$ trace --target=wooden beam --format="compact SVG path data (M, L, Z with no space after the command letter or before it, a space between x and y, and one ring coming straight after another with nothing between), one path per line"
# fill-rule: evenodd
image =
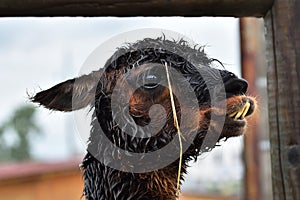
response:
M231 16L235 17L248 16L263 17L272 5L273 0L204 0L42 0L2 0L0 3L0 16Z
M268 91L270 134L271 148L272 170L273 194L275 200L283 200L287 199L296 200L300 200L300 19L300 0L275 0L274 6L270 11L265 18L265 22L267 31L268 69Z

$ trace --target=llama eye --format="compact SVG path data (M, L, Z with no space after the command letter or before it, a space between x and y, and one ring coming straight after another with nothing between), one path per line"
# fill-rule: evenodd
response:
M159 79L156 75L151 75L153 74L149 75L148 75L144 77L143 84L143 88L148 89L152 89L156 88L159 84L160 80Z

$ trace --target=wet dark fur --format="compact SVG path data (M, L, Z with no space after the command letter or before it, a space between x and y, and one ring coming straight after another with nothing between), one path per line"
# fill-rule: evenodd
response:
M64 111L69 111L79 109L89 105L96 110L93 114L92 127L90 135L88 152L83 161L81 166L83 170L84 190L83 194L87 200L113 200L117 199L132 200L144 199L167 200L176 198L176 183L178 168L178 160L163 168L151 172L141 173L132 173L120 171L109 167L99 161L90 153L91 149L98 152L105 152L107 146L101 143L103 137L95 124L99 122L103 131L112 143L129 152L144 153L155 151L167 145L176 135L177 131L173 124L173 120L168 87L152 91L136 90L130 101L129 110L136 123L140 125L145 125L149 123L148 110L156 102L163 106L168 114L165 126L158 134L149 138L136 138L121 131L119 127L115 125L111 111L110 104L112 92L119 77L131 69L150 63L166 63L180 72L189 82L195 92L199 106L200 119L197 130L193 130L196 134L188 149L184 152L183 157L181 180L186 172L188 161L195 159L205 148L200 148L211 122L213 131L222 131L221 135L218 139L240 135L244 130L245 122L240 122L239 126L227 117L225 121L224 130L219 130L218 124L210 121L211 112L218 112L224 115L239 106L238 102L242 102L249 97L243 96L248 86L237 81L224 86L228 100L227 110L219 110L210 106L210 97L208 88L212 86L217 94L219 89L218 81L211 77L210 82L205 83L197 69L208 74L220 73L222 77L222 82L226 83L230 80L240 80L233 74L225 70L220 70L210 67L214 60L207 57L202 48L190 47L185 40L172 41L162 38L152 39L148 38L133 44L129 44L119 49L107 62L103 76L100 71L61 83L47 90L41 92L32 98L32 102L37 102L50 109ZM122 158L118 157L118 152L107 152L110 156L105 157L105 162L119 161L122 167ZM72 96L74 92L78 98L72 106ZM181 113L177 100L176 107L180 119ZM209 145L206 150L212 149L215 145L215 143ZM196 63L205 67L200 68L191 63ZM189 139L189 133L183 133L185 138ZM194 116L190 116L190 122L194 123ZM152 162L159 162L160 158ZM178 150L178 145L173 148ZM96 90L96 94L91 93Z

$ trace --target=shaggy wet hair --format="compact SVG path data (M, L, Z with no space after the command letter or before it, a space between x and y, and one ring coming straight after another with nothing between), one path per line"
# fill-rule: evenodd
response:
M183 141L187 147L184 151L180 178L183 182L189 160L195 159L202 153L213 148L220 139L243 135L246 125L245 117L253 113L255 106L255 100L251 97L245 95L247 88L247 82L226 70L222 70L211 67L213 59L208 58L204 51L203 47L191 47L185 40L173 41L161 37L155 39L147 38L132 44L128 44L120 48L109 58L104 67L87 75L65 81L47 90L37 93L31 100L52 110L67 111L77 110L90 105L93 111L88 149L81 166L83 170L84 188L83 194L87 200L112 200L119 199L134 200L139 199L148 200L174 200L177 195L176 187L179 163L179 154L176 154L177 158L166 166L152 170L136 173L133 165L152 166L162 162L169 155L161 155L150 160L130 160L130 156L136 153L145 153L154 152L166 146L176 138L177 130L174 124L169 88L159 83L165 78L163 66L167 65L182 74L182 79L174 80L180 86L188 83L195 94L198 107L193 107L175 97L175 105L178 117L187 116L188 127L193 127L182 133ZM118 88L122 95L131 92L128 105L122 104L123 96L119 96L120 104L116 105L121 109L129 112L130 118L123 117L126 126L130 127L132 134L127 134L115 121L115 115L112 111L112 96L117 86L117 81L132 70L134 70ZM137 137L139 126L145 127L151 123L156 124L162 119L162 112L154 111L150 118L151 107L158 104L166 111L166 121L161 129L155 135L144 137ZM110 143L127 152L128 157L123 157L118 150L111 150L104 141L105 137L109 138ZM209 133L217 135L217 139L207 143L205 147L202 146L204 139L209 137L207 129L211 129ZM186 94L186 88L174 88L174 94ZM178 142L176 141L168 153L179 152ZM212 114L218 117L224 117L224 124L213 120ZM211 91L215 94L217 104L212 106ZM225 99L221 99L222 87L226 91ZM119 163L119 168L110 167L110 163ZM132 87L135 83L140 83L137 88ZM208 81L204 80L203 76L209 77ZM220 80L216 74L220 74ZM105 133L100 134L101 130Z

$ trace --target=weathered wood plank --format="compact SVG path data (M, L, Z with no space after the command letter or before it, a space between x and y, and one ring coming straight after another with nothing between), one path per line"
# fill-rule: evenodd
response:
M276 0L273 7L265 18L265 22L267 31L268 67L268 79L269 113L271 150L272 168L273 192L275 200L300 200L300 23L299 18L300 4L300 0Z
M2 0L0 3L0 16L232 16L236 17L247 16L253 16L260 17L264 16L271 6L273 2L273 0L204 0L42 0Z

